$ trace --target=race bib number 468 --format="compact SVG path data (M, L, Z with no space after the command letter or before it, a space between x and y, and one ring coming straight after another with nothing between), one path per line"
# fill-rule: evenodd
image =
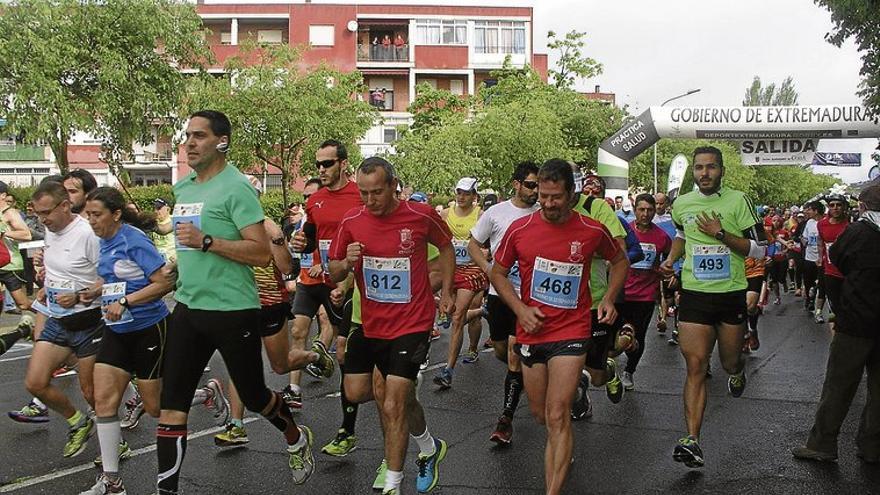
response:
M531 299L550 306L565 309L577 309L580 285L583 273L583 264L560 262L537 257L535 261L530 289Z

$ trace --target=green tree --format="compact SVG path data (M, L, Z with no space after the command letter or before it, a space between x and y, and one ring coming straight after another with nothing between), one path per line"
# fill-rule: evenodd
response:
M862 56L862 67L860 73L862 77L861 87L858 93L862 98L869 113L876 117L880 115L880 3L875 0L868 1L846 0L815 0L816 4L830 10L834 27L833 31L824 35L827 41L839 47L848 39L853 39Z
M751 86L746 90L743 102L743 106L793 106L798 104L798 93L794 87L793 79L790 76L785 79L778 88L775 83L764 86L759 76L755 76Z
M361 74L357 72L341 72L324 66L302 69L299 49L287 45L269 46L244 44L240 55L229 59L225 66L227 77L200 77L192 80L189 96L184 103L184 114L208 107L227 113L234 128L228 159L244 171L264 171L270 165L280 168L285 205L287 205L290 183L303 173L303 163L309 163L321 142L333 138L350 146L350 161L356 162L355 143L379 118L375 109L355 96L366 91Z
M150 144L156 127L169 134L179 127L180 121L174 115L185 90L185 77L179 70L180 66L199 67L209 53L201 35L202 23L193 5L173 0L22 0L4 5L0 22L0 61L0 115L13 133L23 135L26 143L48 143L63 174L68 170L67 143L75 132L85 132L104 142L103 155L112 166L132 151L132 143Z
M556 64L557 68L548 70L548 74L552 77L554 86L559 89L572 89L577 79L589 79L602 73L603 67L601 63L583 54L585 44L586 33L573 30L560 37L553 31L548 31L548 49L555 51L558 59Z

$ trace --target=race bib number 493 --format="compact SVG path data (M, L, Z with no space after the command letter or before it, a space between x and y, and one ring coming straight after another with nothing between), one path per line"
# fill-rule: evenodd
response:
M727 246L721 245L695 245L692 250L693 274L695 279L701 281L713 281L730 279L731 273L730 269L731 263L731 251Z

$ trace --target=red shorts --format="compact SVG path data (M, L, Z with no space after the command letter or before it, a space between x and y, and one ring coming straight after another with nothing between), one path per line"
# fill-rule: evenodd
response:
M454 286L455 290L464 289L474 292L482 291L487 289L489 284L488 277L482 269L475 265L456 266L454 277Z

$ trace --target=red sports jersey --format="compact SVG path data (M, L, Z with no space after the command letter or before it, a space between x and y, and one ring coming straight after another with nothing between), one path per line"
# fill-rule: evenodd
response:
M525 333L518 321L516 330L518 344L534 344L590 338L590 308L592 304L589 287L591 261L595 253L609 261L620 252L620 248L603 225L576 212L563 224L553 224L545 221L539 211L514 221L509 227L496 252L495 261L505 267L511 267L515 261L519 263L521 282L521 298L526 305L538 307L545 316L541 330L535 334Z
M833 244L849 224L848 219L836 224L830 222L829 217L824 217L817 224L820 242L824 244L824 256L822 261L825 274L839 278L845 278L837 267L832 264L829 257L829 252Z
M659 290L660 275L658 269L662 255L668 255L670 250L672 241L663 229L652 224L647 232L640 231L636 226L636 222L634 220L631 224L645 255L645 259L630 266L625 286L625 301L655 301Z
M351 210L346 214L330 247L329 260L344 260L348 245L355 241L362 244L362 256L355 268L355 276L362 298L363 333L366 337L391 340L406 334L429 331L433 325L435 310L433 295L428 278L427 243L440 248L451 245L452 235L447 225L431 206L402 200L391 214L378 218L362 206Z
M364 205L355 182L349 182L339 190L333 191L325 187L320 189L309 197L306 206L306 213L307 223L316 226L319 253L321 262L324 266L325 274L328 274L327 259L330 243L336 234L343 217L349 210ZM336 286L329 282L329 277L324 277L329 286Z

